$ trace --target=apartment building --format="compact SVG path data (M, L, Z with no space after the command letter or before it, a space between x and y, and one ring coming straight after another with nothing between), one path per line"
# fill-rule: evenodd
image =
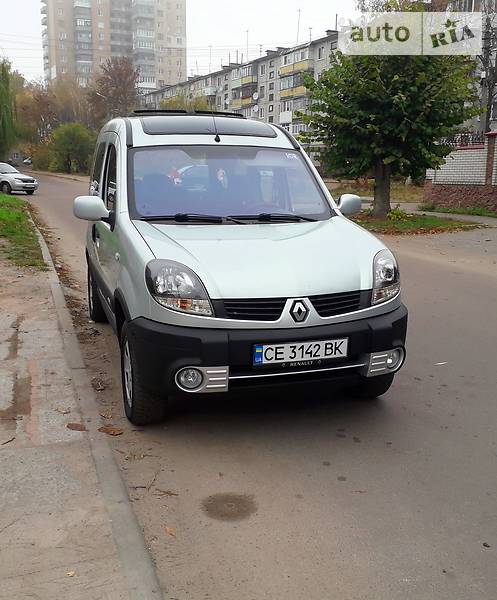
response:
M140 72L139 86L144 93L182 81L186 78L186 0L43 0L41 9L43 30L42 37L45 80L50 81L62 76L75 77L81 86L86 86L94 74L98 73L98 66L111 57L129 57Z
M330 58L337 45L337 31L328 30L325 36L291 48L279 47L274 50L267 50L265 55L244 64L231 63L220 70L203 76L191 77L187 80L152 92L144 96L144 105L151 108L159 108L163 100L182 97L190 100L203 95L213 110L240 112L245 116L281 125L292 133L297 134L305 130L305 125L297 115L298 111L303 111L308 106L309 96L303 80L304 73L310 73L317 79L325 68L330 67Z

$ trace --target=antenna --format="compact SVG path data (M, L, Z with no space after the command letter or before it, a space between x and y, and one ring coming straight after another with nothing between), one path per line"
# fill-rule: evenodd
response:
M260 54L258 55L262 56L262 51L263 53L262 49L263 47L261 43L259 46L259 50Z
M335 31L338 31L338 13L336 13L335 26Z
M299 8L297 12L298 12L297 31L297 38L296 43L298 46L299 42L300 26L301 13L301 9Z
M309 28L309 42L313 41L312 40L312 29L314 28L310 27Z

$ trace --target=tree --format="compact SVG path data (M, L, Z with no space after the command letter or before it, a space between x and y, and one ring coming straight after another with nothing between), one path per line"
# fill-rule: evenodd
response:
M184 110L188 111L201 110L213 110L213 106L205 96L196 96L192 98L189 98L185 95L180 95L178 96L163 100L160 103L160 108L172 110Z
M56 108L56 100L50 88L37 83L32 83L27 85L17 94L16 105L18 120L22 125L19 131L20 136L28 141L34 136L36 142L42 142L48 139L51 133L59 123L59 119Z
M15 140L15 123L14 100L11 85L11 76L10 63L5 60L0 62L0 158L4 156L11 147Z
M88 101L94 116L95 125L99 125L107 119L126 115L139 105L138 87L139 73L128 58L119 58L113 57L101 66L101 73L88 89Z
M458 56L433 57L429 56L346 56L338 52L333 58L331 67L316 82L310 75L305 80L311 96L310 111L302 116L310 130L302 137L309 142L319 142L323 145L319 156L323 166L336 174L358 177L374 171L375 183L373 215L384 216L390 209L390 177L396 174L415 177L422 176L427 168L434 168L443 163L443 159L450 151L450 147L439 143L440 138L450 135L458 125L478 113L478 103L473 80L474 61Z
M77 172L87 172L89 162L94 144L94 138L90 131L82 125L78 123L67 123L61 125L54 131L50 145L50 153L52 157L52 161L50 168L54 170L62 170L68 173Z

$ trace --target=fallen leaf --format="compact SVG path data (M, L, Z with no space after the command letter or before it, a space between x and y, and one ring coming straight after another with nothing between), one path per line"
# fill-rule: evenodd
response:
M176 537L175 533L173 529L167 526L164 526L165 533L170 536L172 537Z
M118 436L123 434L124 430L110 425L106 425L99 428L98 429L99 432L105 433L112 436Z
M68 429L78 431L87 431L87 430L84 424L78 423L67 423L66 426Z
M74 571L69 571L68 573L67 571L67 576L70 577L74 577L76 574L76 572Z
M156 488L156 493L158 493L157 495L163 496L167 496L169 497L174 496L178 496L179 494L169 490L163 490L159 488Z
M57 407L55 410L61 414L64 415L68 414L72 411L70 410L72 409L68 408Z
M102 412L100 413L99 413L101 417L107 420L111 420L113 416L111 412L106 413Z

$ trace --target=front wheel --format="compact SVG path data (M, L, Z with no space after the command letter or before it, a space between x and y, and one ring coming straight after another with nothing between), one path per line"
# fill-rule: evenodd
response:
M122 385L123 398L125 413L128 419L135 425L147 425L157 423L163 420L166 415L166 408L167 398L149 392L143 387L142 378L138 368L136 357L132 342L129 338L127 325L125 322L122 327L120 339L121 353L121 363Z
M12 189L9 183L7 182L2 182L2 183L0 186L0 191L5 194L11 194L12 190Z
M362 377L360 381L352 388L348 389L348 394L353 397L361 399L374 399L386 393L393 383L394 376L392 373L387 375L382 375L370 378Z

